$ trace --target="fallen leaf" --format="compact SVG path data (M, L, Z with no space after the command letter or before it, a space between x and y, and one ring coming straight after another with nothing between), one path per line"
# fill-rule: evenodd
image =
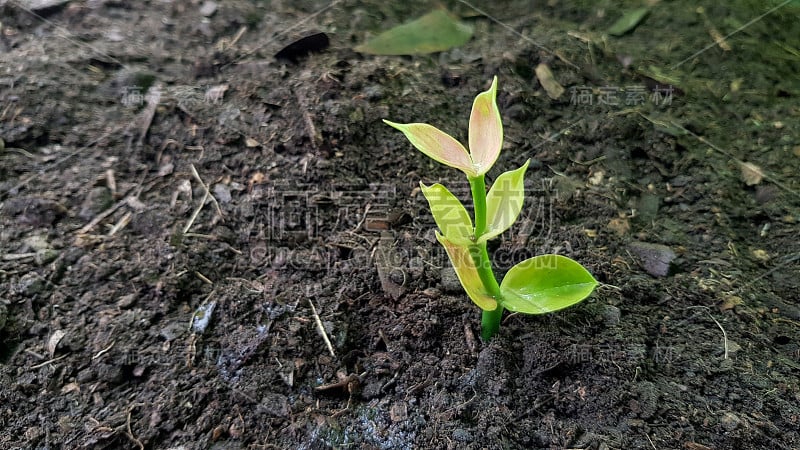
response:
M649 12L649 8L644 8L640 8L626 13L611 26L607 31L611 36L621 36L631 31L642 22Z
M598 170L591 175L588 180L591 185L597 186L602 184L605 175L603 170Z
M734 308L739 305L743 304L743 300L741 297L732 295L724 298L722 302L719 306L719 310L722 311L730 310Z
M754 164L746 162L740 162L741 177L747 186L751 186L759 184L763 179L764 175L762 169L758 166Z
M761 249L753 249L751 252L752 256L757 260L761 262L766 262L770 260L770 256L765 250Z
M255 172L250 178L248 182L248 192L252 191L252 189L254 185L263 183L266 179L266 175L264 173L260 172Z
M66 334L63 330L56 330L49 338L47 344L47 350L51 358L54 356L58 344Z
M80 386L76 383L74 381L63 386L60 393L64 394L72 392L76 392L80 393Z
M630 230L630 224L628 218L614 218L609 221L607 228L614 232L618 236L625 236Z
M546 64L542 63L536 67L535 71L537 78L548 95L552 99L558 99L563 93L565 89L558 82L553 75L549 67Z
M358 52L376 55L403 55L426 54L443 51L462 45L468 41L472 36L473 31L471 27L459 21L446 10L440 9L429 13L413 21L395 27L382 33L353 49Z

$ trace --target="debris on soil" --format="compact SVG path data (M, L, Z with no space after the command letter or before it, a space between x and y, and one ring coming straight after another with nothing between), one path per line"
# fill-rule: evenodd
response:
M643 7L624 13L622 17L615 22L607 31L610 35L618 37L626 34L630 32L640 24L650 11L648 7Z
M657 277L664 277L669 275L672 261L676 258L675 252L669 247L665 245L635 241L628 244L628 249L638 258L641 265L648 274Z
M541 63L535 68L536 76L547 94L551 99L556 100L561 97L565 90L563 86L556 80L548 65Z
M752 163L746 162L740 162L739 164L741 172L742 179L747 186L752 186L760 184L764 177L764 173L760 167Z
M787 3L771 12L760 3L703 1L686 8L652 0L647 21L628 21L626 38L606 39L607 26L623 12L591 2L547 2L532 10L526 2L485 3L479 11L452 1L474 36L434 57L378 57L354 52L350 46L417 14L424 2L47 1L54 7L31 14L21 8L38 2L0 1L0 131L0 448L301 448L592 448L762 449L798 447L798 254L800 118L797 113L797 5ZM564 254L584 263L604 286L592 301L548 315L527 317L507 312L500 333L489 342L479 340L479 317L433 233L435 225L421 196L412 195L419 181L448 183L456 174L430 164L383 125L380 118L429 118L445 131L462 130L463 107L493 74L502 80L497 99L504 121L505 158L488 175L490 179L531 159L520 226L488 244L498 278L517 262L539 254ZM274 41L302 29L308 41L286 51L303 65L272 59L281 46ZM538 64L547 64L565 91L556 101L538 87ZM754 165L762 179L748 187L738 160ZM730 52L716 36L740 29Z
M198 307L193 316L192 325L192 329L195 333L202 334L204 333L210 324L214 310L217 305L216 301L210 301Z
M473 28L461 22L449 12L443 9L437 9L413 21L397 26L378 35L363 44L355 47L354 51L375 55L411 55L426 54L444 51L464 44L472 38Z
M313 34L303 37L289 44L275 54L275 58L280 60L282 59L297 63L300 58L311 54L320 52L328 48L330 42L326 33L318 32Z

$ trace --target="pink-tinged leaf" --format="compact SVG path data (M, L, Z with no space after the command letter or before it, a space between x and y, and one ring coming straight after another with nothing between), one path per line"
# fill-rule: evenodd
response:
M479 174L485 174L492 167L500 153L503 141L503 129L499 110L496 103L497 85L497 78L495 75L490 89L479 94L474 101L469 124L469 146L472 159Z
M436 231L436 236L439 241L445 248L451 262L462 285L470 299L483 310L494 311L497 307L497 302L485 289L481 281L468 247L453 243Z
M462 170L469 176L478 176L469 154L462 144L446 133L430 125L421 123L402 124L394 123L384 119L383 122L404 133L410 142L419 150L437 162Z

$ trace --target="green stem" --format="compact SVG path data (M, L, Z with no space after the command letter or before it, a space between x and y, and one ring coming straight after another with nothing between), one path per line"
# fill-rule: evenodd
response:
M469 177L469 181L473 200L475 221L475 236L476 238L483 234L486 230L486 197L485 176L481 175L476 177Z
M488 254L486 241L470 246L470 252L482 283L487 292L498 301L497 309L490 311L484 310L482 314L482 325L481 336L487 342L499 329L504 307L500 304L501 296L499 285L492 270L492 266ZM486 230L486 192L484 175L469 178L473 199L475 218L475 234L476 238L482 235Z

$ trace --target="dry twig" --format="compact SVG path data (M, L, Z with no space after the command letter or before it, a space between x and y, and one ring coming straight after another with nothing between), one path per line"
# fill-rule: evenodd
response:
M322 337L326 345L331 356L336 357L333 347L325 330L321 320L311 299L307 299L311 308L318 330Z

